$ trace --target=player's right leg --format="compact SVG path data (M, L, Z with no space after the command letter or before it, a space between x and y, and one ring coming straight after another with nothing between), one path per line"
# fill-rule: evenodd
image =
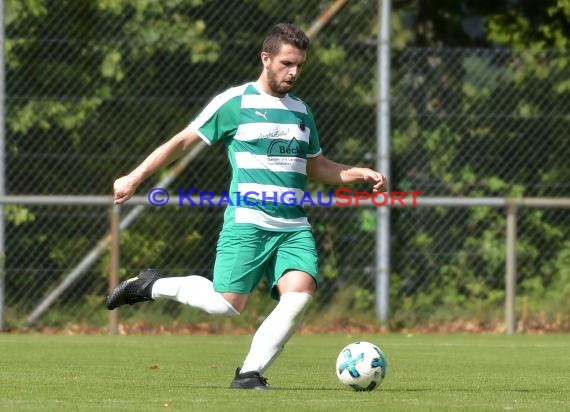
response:
M240 295L232 296L228 294L223 295L214 290L213 284L210 280L200 276L172 277L161 277L158 271L151 269L147 269L135 277L122 282L108 295L106 304L108 309L111 310L126 304L132 305L139 302L149 301L165 297L205 311L210 314L223 315L238 315L246 304L248 295Z
M155 269L147 269L139 274L138 276L128 279L122 282L109 293L106 300L106 305L109 310L112 310L120 306L127 304L132 305L139 302L148 301L152 300L151 292L154 284L160 277L160 274Z
M122 305L154 300L160 298L168 298L205 311L210 314L223 315L239 315L246 305L250 293L262 277L267 256L263 253L267 240L260 235L260 231L253 228L242 229L232 228L223 230L218 241L216 259L214 270L214 283L208 279L200 276L172 277L161 277L156 270L148 269L137 276L127 280L118 285L107 297L107 308L111 310Z
M261 278L265 269L267 256L263 253L267 242L260 236L259 231L253 228L240 229L236 228L227 228L221 231L217 246L214 269L214 282L199 276L191 276L180 278L164 278L157 280L152 289L152 299L166 297L203 310L211 314L228 315L238 315L245 307L250 293L255 287Z
M247 303L248 294L224 294L215 291L212 281L202 276L188 276L184 277L167 277L157 280L152 289L152 299L163 298L168 298L195 308L201 309L209 314L218 315L239 315Z

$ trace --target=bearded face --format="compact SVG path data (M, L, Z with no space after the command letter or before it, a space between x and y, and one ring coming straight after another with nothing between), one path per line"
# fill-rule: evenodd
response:
M289 76L284 79L282 79L278 72L268 68L268 74L267 72L268 79L268 83L271 90L275 95L284 95L288 93L293 86L293 85L297 77Z
M306 52L288 44L283 44L278 53L274 55L270 55L266 53L262 53L262 60L266 69L266 80L271 94L278 97L283 97L291 90L301 71L303 65L306 59Z

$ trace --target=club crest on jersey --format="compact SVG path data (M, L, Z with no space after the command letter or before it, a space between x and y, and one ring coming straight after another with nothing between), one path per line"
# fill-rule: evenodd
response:
M299 141L295 138L289 140L277 139L272 142L268 147L267 156L292 157L298 157L305 158L306 154L302 146Z

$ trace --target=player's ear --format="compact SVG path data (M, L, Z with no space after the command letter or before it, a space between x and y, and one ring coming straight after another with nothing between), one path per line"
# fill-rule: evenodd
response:
M261 52L261 60L263 65L266 70L269 68L271 57L270 59L270 54L266 52Z

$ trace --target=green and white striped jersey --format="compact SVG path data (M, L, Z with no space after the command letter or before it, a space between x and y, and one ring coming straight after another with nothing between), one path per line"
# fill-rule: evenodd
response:
M307 158L319 155L321 151L318 133L310 107L301 100L289 94L282 98L275 97L263 92L257 83L252 82L231 88L216 96L189 125L209 145L222 141L225 143L232 170L232 177L229 192L230 201L225 212L224 228L240 225L251 225L272 231L291 231L310 228L304 209L298 204L304 193L307 178L306 173ZM298 200L294 206L291 199Z

